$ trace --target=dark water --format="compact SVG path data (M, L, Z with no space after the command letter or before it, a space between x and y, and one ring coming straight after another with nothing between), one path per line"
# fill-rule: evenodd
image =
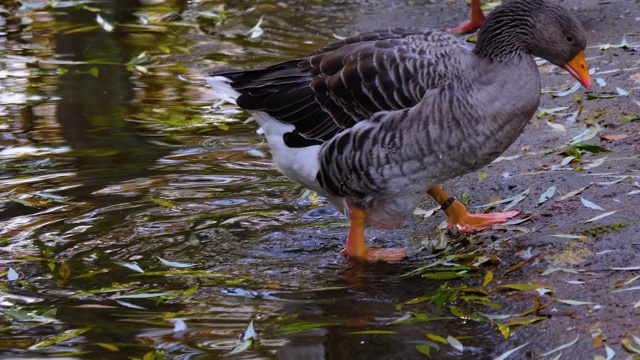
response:
M335 38L360 29L391 25L421 25L426 12L433 27L461 20L466 10L462 3L452 9L443 3L315 1L275 2L233 1L174 1L48 2L33 0L20 7L5 2L0 30L0 222L0 353L3 358L152 358L404 359L425 357L415 347L427 340L426 333L457 337L466 347L462 354L446 343L432 350L432 358L488 358L497 335L492 324L459 319L432 305L400 310L397 304L433 291L445 282L401 275L429 261L429 252L419 251L424 233L413 228L388 232L371 232L377 242L391 246L409 246L415 255L401 264L353 264L339 255L349 225L340 216L274 170L265 143L245 114L231 107L210 108L213 98L200 76L210 68L224 66L246 66L303 55ZM251 349L229 355L252 320L260 338ZM412 310L427 316L447 316L449 320L401 322ZM253 39L246 34L262 19L262 34ZM364 330L386 330L386 334L352 334ZM113 31L97 22L97 16L116 26ZM425 230L434 235L433 223Z

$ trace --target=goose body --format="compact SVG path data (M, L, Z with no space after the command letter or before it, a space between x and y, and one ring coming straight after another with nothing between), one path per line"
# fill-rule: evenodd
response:
M568 70L586 86L591 86L583 51L586 44L581 26L565 8L539 0L513 0L491 12L479 34L478 43L475 47L456 38L448 33L430 29L396 28L373 31L345 39L320 49L307 57L251 70L225 71L215 73L206 80L220 99L234 103L250 112L263 129L277 166L289 178L328 198L333 205L351 217L351 229L345 253L355 258L395 260L403 255L401 251L367 249L364 244L363 225L387 228L395 227L408 219L426 192L435 198L447 213L450 225L459 227L461 231L475 231L502 221L518 213L472 215L437 186L441 182L479 169L491 162L512 144L534 114L539 104L541 87L538 69L531 55L539 55ZM537 20L545 24L544 30L538 29Z

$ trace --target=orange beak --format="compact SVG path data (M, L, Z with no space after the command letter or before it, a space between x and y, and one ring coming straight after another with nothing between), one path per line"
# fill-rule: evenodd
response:
M590 89L592 84L585 58L584 51L580 51L573 59L564 64L563 68L567 71L582 84L582 85L588 89Z

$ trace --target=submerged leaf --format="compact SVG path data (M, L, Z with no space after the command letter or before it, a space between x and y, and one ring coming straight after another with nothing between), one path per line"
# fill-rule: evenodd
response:
M67 330L62 333L57 335L38 342L27 349L32 350L50 346L55 345L59 343L79 336L93 328L88 327L86 328Z
M526 291L542 289L545 289L552 290L547 287L542 285L532 284L503 284L505 285L500 285L495 288L500 289L505 289L521 291Z
M392 334L396 334L397 332L396 331L386 330L364 330L360 331L349 332L346 334L353 335L379 335Z
M163 259L163 258L158 257L161 263L167 266L181 268L189 268L195 266L194 264L189 264L185 263L175 262Z

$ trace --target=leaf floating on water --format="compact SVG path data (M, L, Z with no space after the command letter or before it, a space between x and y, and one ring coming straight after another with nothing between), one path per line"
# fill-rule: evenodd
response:
M540 355L543 357L550 355L554 353L572 346L579 340L580 335L577 335L575 339L565 344L561 345L558 347L542 354Z
M112 25L103 18L98 14L96 16L96 21L104 30L108 32L112 32L114 30L114 26Z
M596 221L609 216L616 213L618 211L616 210L614 211L607 212L584 221L584 223L588 223Z
M19 274L11 267L10 267L7 272L7 279L10 281L14 281L18 279L19 278Z
M448 336L446 340L447 340L448 344L455 348L457 350L461 352L464 352L464 347L462 343L458 340L455 338L451 336Z
M151 201L160 206L166 207L169 208L176 208L176 205L173 203L169 201L161 199L151 198Z
M424 335L431 340L435 341L436 342L441 343L446 345L448 342L446 341L448 340L443 337L439 335L431 333L428 333Z
M95 345L97 345L105 349L116 352L117 351L119 351L119 348L115 345L107 343L95 343Z
M173 331L175 333L179 333L185 331L187 328L187 326L185 322L181 319L171 319L170 321L172 322L174 326Z
M135 309L142 310L146 310L146 308L127 302L120 300L116 300L117 303L125 307Z
M489 270L485 275L483 280L482 287L485 287L493 280L494 276L494 272L493 270Z
M396 334L397 332L396 331L386 330L364 330L360 331L349 332L346 334L353 335L379 335L392 334Z
M99 75L99 69L95 67L93 67L89 70L89 74L94 77L97 78Z
M514 327L532 324L547 319L547 317L537 317L535 318L527 319L503 324L495 323L501 333L505 339L508 339L511 334L511 328Z
M420 344L416 345L416 350L421 353L425 355L430 356L430 351L431 347L429 345L425 344Z
M282 327L278 330L281 332L287 334L301 333L306 332L313 331L324 328L330 326L334 326L339 325L343 323L342 321L326 321L328 322L311 323L303 322L290 324Z
M195 264L191 264L176 262L171 261L158 257L158 258L162 264L163 264L170 267L183 268L190 268L195 266Z
M248 326L243 335L243 336L242 340L245 341L249 340L254 339L256 338L256 334L255 332L253 320L252 319Z
M71 273L71 270L66 262L63 262L60 267L58 271L58 273L60 276L64 281L68 280L69 277Z
M557 190L557 188L555 185L550 187L540 196L538 203L538 205L539 205L547 201L552 198L555 194Z
M582 197L581 196L581 201L583 205L589 208L596 210L605 211L605 209L594 203Z
M140 273L144 273L144 270L138 265L134 263L117 263L117 264L128 268L132 270Z
M540 289L544 289L548 290L552 292L553 290L545 286L536 284L503 284L505 285L500 285L495 288L502 289L504 289L522 291L536 290Z
M565 304L575 306L586 305L590 305L594 304L593 302L583 301L574 300L566 299L555 299L558 301Z
M532 342L528 342L524 344L512 349L507 351L494 359L495 360L504 360L508 358L508 357L522 348L530 344Z
M122 295L114 295L109 298L113 299L144 299L160 297L171 294L173 292L171 291L166 291L164 292L153 292L137 293L133 293Z
M41 341L29 347L28 350L32 350L50 346L55 345L64 341L77 337L92 329L88 327L88 328L75 329L71 330L67 330L60 334Z
M264 14L263 16L261 16L257 23L252 29L248 31L247 35L251 38L256 38L261 36L264 32L264 31L261 27L264 18Z

